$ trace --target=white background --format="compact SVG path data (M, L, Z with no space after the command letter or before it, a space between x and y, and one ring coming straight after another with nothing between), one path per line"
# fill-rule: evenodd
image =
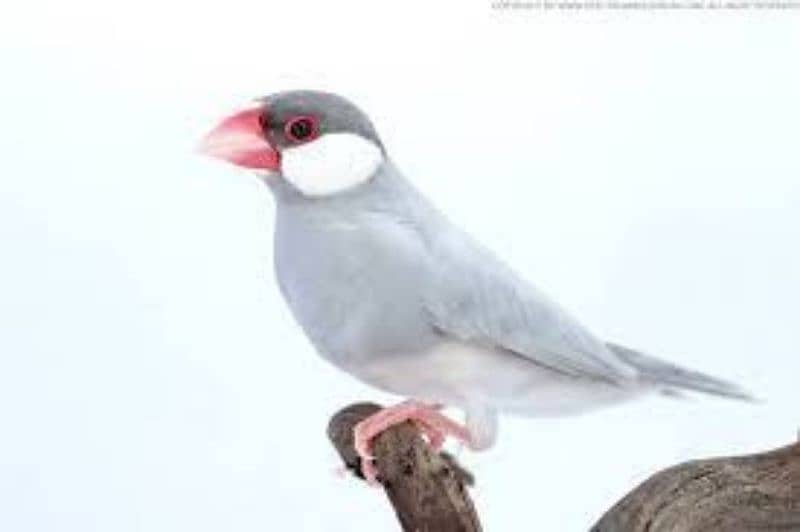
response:
M503 418L498 446L483 454L459 454L479 478L475 496L488 531L584 531L617 498L660 467L690 458L767 449L793 441L798 425L800 258L800 68L800 12L492 12L487 2L221 2L42 0L2 8L0 35L0 529L11 531L336 531L395 530L394 518L380 493L334 473L339 461L323 435L330 413L354 400L397 401L358 383L319 359L292 320L276 289L271 267L272 198L256 178L193 154L195 141L224 114L255 96L289 88L319 88L343 93L371 114L397 164L443 209L601 335L742 383L766 401L758 406L715 400L673 401L655 398L578 418L535 420Z

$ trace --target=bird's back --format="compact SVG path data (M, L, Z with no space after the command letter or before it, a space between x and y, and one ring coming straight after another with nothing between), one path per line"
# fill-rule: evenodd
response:
M321 354L347 370L380 359L421 355L446 344L480 346L496 354L525 361L533 371L614 387L683 388L734 396L745 395L732 385L600 340L557 304L445 218L420 195L389 162L366 187L320 202L279 201L275 243L276 273L291 310Z
M282 290L297 319L321 351L332 358L377 356L394 352L410 352L444 339L475 341L508 350L558 371L614 381L636 373L573 319L438 212L389 164L367 187L338 197L315 202L279 202L275 247L276 270Z

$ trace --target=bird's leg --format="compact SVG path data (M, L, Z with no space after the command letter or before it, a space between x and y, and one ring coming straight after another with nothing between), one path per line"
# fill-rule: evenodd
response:
M361 468L365 478L371 484L375 484L377 480L377 471L373 463L373 457L371 451L372 440L383 431L395 425L408 421L413 421L425 435L432 447L438 450L449 435L464 443L469 444L470 438L466 427L459 424L443 415L438 411L439 407L412 400L408 400L397 405L383 409L368 417L354 426L354 446L361 460Z

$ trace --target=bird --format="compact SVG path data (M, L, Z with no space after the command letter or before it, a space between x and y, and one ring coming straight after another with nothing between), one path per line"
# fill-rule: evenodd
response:
M415 422L430 445L437 449L450 437L477 451L491 447L497 438L499 413L531 417L572 415L658 393L669 395L696 392L749 401L752 396L736 384L680 366L596 336L556 302L450 220L406 177L389 154L370 118L350 100L334 93L312 90L287 90L258 98L218 123L200 142L200 152L253 172L267 185L275 199L274 267L277 283L291 313L317 352L326 360L362 382L406 399L375 413L354 426L354 444L365 476L372 484L379 480L371 449L374 438L392 425L407 421ZM448 406L464 412L463 424L441 413Z

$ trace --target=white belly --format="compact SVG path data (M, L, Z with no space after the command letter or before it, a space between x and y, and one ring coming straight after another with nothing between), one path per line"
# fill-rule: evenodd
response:
M356 367L345 369L360 379L372 385L395 394L469 410L476 407L484 407L526 416L555 416L573 414L632 398L651 390L642 386L620 387L601 381L574 378L546 369L526 359L503 350L454 341L447 341L426 352L385 357L360 364Z

